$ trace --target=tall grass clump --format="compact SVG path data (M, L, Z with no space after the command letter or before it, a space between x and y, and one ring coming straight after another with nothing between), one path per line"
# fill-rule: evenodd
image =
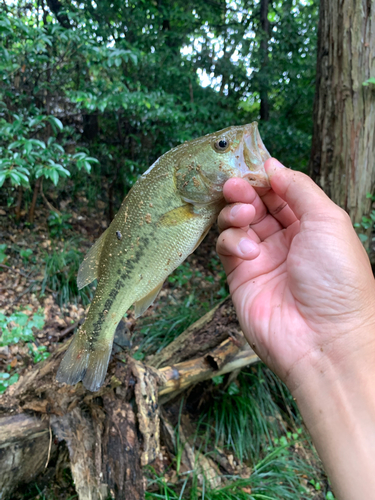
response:
M80 303L84 306L88 305L92 299L95 282L81 290L78 290L77 281L77 276L79 267L83 259L83 254L78 249L79 243L77 239L71 239L63 243L63 245L48 252L44 252L43 258L45 263L44 276L42 284L42 295L46 290L52 291L57 302L61 307L70 303Z

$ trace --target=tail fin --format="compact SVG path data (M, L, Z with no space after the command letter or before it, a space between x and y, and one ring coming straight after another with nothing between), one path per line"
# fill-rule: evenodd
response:
M107 339L99 340L91 348L89 341L85 335L78 331L75 335L61 363L56 376L58 382L64 382L70 385L74 385L82 380L85 387L89 390L93 392L97 391L103 384L106 374L112 349L112 340L107 341Z

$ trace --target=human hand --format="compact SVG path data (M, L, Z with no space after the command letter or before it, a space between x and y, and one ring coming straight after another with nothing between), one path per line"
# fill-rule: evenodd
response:
M272 187L270 191L260 190L258 195L245 179L229 179L224 186L224 196L229 204L220 213L218 223L222 232L218 239L217 250L227 274L231 293L243 331L250 344L264 362L284 380L292 391L299 386L304 374L311 369L323 370L329 364L346 366L353 354L360 351L361 362L373 362L375 353L375 286L368 257L354 230L347 214L332 202L307 175L284 168L276 159L269 159L265 165Z

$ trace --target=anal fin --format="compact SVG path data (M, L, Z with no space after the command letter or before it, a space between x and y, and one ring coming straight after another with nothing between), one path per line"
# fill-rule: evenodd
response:
M158 285L152 290L146 296L134 303L135 311L135 317L137 318L143 314L149 306L153 303L161 289L163 285L163 281L162 283Z

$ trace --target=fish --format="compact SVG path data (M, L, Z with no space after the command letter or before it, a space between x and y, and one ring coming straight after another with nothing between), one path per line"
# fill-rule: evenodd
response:
M259 134L257 122L241 126L233 126L179 145L161 156L137 181L127 195L110 225L90 249L79 269L77 279L78 288L81 289L96 279L98 280L96 291L83 325L78 329L61 362L57 374L57 381L73 385L81 381L89 391L95 392L102 386L107 372L116 327L129 308L134 304L135 316L139 317L154 301L168 276L199 246L224 206L223 185L229 178L238 177L247 179L251 185L258 187L271 187L263 164L270 156Z

